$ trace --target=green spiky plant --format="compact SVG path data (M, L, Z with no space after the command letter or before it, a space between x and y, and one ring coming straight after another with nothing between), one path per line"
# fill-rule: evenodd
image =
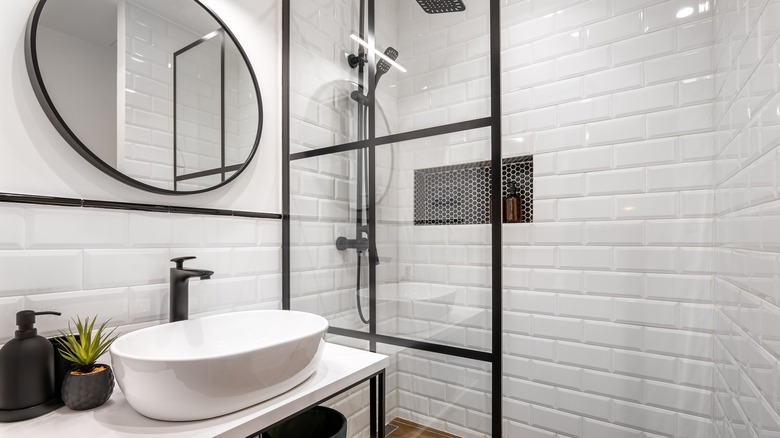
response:
M58 349L62 357L76 364L75 372L84 374L88 374L95 371L96 366L95 363L101 355L107 351L118 335L113 335L116 326L107 333L105 331L107 325L110 319L99 326L98 330L93 334L94 325L97 319L97 315L91 321L88 316L83 323L80 318L76 317L73 321L76 326L76 332L74 333L69 320L68 325L68 331L59 330L61 337L56 339L60 346Z

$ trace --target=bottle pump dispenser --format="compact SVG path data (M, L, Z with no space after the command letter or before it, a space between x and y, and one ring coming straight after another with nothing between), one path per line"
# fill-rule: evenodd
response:
M60 315L60 312L37 312L30 310L24 310L16 313L16 323L18 327L13 338L0 349L0 422L18 421L38 416L60 407L63 403L55 396L54 351L51 341L38 335L35 327L36 315Z

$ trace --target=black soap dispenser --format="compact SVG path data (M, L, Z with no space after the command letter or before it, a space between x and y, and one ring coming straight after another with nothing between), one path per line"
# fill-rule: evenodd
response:
M6 343L0 350L0 422L18 421L39 416L62 406L55 394L54 351L52 343L47 339L38 335L35 327L36 315L60 315L60 312L36 312L29 309L16 313L16 323L18 327L14 338Z

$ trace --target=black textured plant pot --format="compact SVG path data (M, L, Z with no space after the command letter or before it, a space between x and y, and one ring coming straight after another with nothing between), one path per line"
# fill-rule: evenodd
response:
M109 399L113 391L114 385L114 375L112 370L108 365L100 364L95 364L105 367L104 370L96 373L81 375L75 375L69 372L65 377L61 391L62 398L66 406L74 410L88 410L102 405Z

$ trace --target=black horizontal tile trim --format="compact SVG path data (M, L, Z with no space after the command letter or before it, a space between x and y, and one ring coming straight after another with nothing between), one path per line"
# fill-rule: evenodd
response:
M234 211L228 210L214 209L194 207L188 207L170 206L170 213L188 214L203 215L228 216L232 216Z
M353 142L290 154L289 159L291 161L309 158L341 152L349 151L372 146L377 146L394 143L469 130L487 127L491 126L491 117L482 118L422 129L380 137L373 140L371 139Z
M479 361L486 362L494 362L494 353L463 348L417 340L413 340L391 336L376 334L338 327L328 327L328 333L335 335L344 336L391 345L448 355Z
M272 219L282 219L282 215L277 213L252 212L250 211L240 211L236 210L232 212L234 216L251 218Z
M89 208L115 209L126 210L160 212L166 213L170 211L169 207L165 206L134 203L126 203L110 201L88 200L83 200L82 206Z
M82 207L82 200L78 199L57 197L43 196L22 194L0 193L0 201L5 202L35 204L59 206L63 206Z
M18 203L53 206L111 209L179 214L187 214L240 217L281 220L283 215L276 213L256 212L235 210L215 209L148 204L112 201L86 200L70 198L8 193L0 193L0 202L11 203Z

